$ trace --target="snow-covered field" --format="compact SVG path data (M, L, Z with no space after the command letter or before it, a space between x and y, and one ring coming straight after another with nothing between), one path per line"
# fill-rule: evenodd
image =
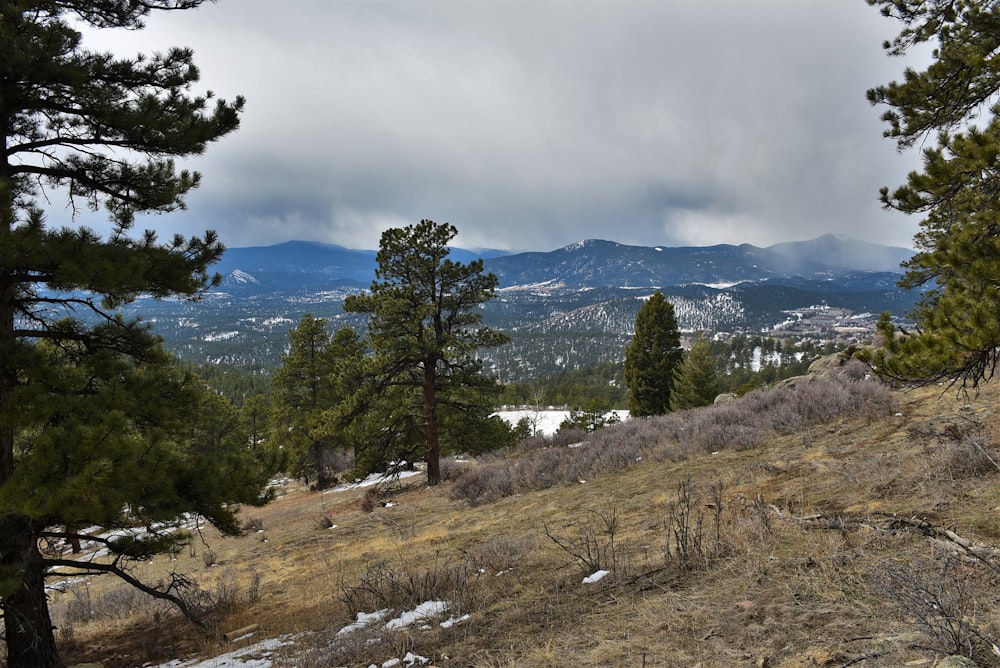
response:
M520 410L510 410L500 411L496 413L514 427L523 418L527 418L534 427L536 432L544 435L550 436L556 432L563 421L569 417L571 411L561 410L545 410L524 409ZM613 412L623 421L629 418L629 410L616 410L606 414L605 418L610 417Z

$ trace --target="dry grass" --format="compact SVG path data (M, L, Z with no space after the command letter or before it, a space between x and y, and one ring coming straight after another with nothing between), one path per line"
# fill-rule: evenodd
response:
M293 487L267 507L251 511L261 531L229 540L210 535L173 563L164 556L143 567L141 575L154 581L174 569L192 576L206 592L231 601L216 618L216 631L206 635L164 608L132 601L109 581L95 580L53 599L68 662L100 660L109 668L232 649L221 634L249 623L260 625L254 639L300 633L282 666L370 665L413 651L440 666L895 666L926 659L930 664L955 647L976 657L981 666L998 665L988 643L1000 638L997 575L986 552L981 560L955 547L935 526L987 546L1000 546L1000 492L994 443L1000 442L999 388L990 385L968 403L935 387L896 394L891 411L872 393L853 414L818 412L816 402L833 403L798 387L808 407L793 411L776 396L756 396L743 405L693 412L681 437L679 417L668 417L659 425L633 423L614 428L582 448L538 442L507 459L479 462L483 470L500 462L546 480L535 488L521 481L509 492L469 502L460 495L461 476L435 490L407 481L384 508L358 491L320 494ZM408 609L421 600L443 600L469 619L449 628L375 630L345 639L335 634L361 610ZM775 410L780 420L739 433L737 413L761 415ZM563 460L598 445L609 452L585 457L599 463L585 470ZM950 609L924 608L912 591L930 592ZM598 565L612 573L596 584L583 585L581 576ZM571 472L567 478L546 477L540 462ZM202 553L210 548L217 563L207 567Z

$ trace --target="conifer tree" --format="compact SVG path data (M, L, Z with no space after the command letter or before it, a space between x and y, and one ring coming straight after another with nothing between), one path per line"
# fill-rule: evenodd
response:
M382 235L377 260L376 278L368 293L352 296L345 300L344 310L369 314L369 336L376 363L373 373L380 388L417 388L422 401L418 414L427 465L427 478L430 486L441 483L439 405L442 401L456 407L479 404L481 362L475 356L477 349L500 345L507 340L506 336L480 324L482 315L477 307L493 298L497 282L496 275L484 273L482 259L466 264L450 260L448 243L457 235L457 228L423 219L418 225L386 230ZM462 396L471 391L473 396Z
M630 391L629 404L630 414L637 417L666 414L670 409L670 401L675 369L680 363L683 352L680 343L680 336L673 305L657 290L643 305L636 316L635 329L632 341L625 351L625 382Z
M670 407L672 411L676 411L711 405L719 393L719 381L711 348L711 340L698 335L680 365L675 368Z
M905 265L907 271L900 286L926 290L913 316L918 325L915 332L894 327L887 316L879 324L887 346L869 359L880 373L897 378L919 380L949 379L974 386L994 374L1000 355L1000 199L1000 123L996 101L1000 85L1000 4L983 0L867 0L888 16L898 19L903 26L898 36L884 46L890 55L903 55L919 44L935 44L932 61L922 72L907 68L903 79L868 91L870 102L888 107L882 117L888 124L886 136L895 139L900 151L922 145L923 171L910 173L905 184L893 190L882 188L881 199L886 208L923 216L915 241L918 253Z
M131 236L137 214L170 212L184 207L184 195L199 184L199 174L177 169L173 159L200 154L207 144L237 129L243 99L230 103L190 92L200 77L189 50L179 48L145 58L124 59L84 49L79 27L138 29L150 11L196 8L203 0L64 0L58 1L0 0L0 351L0 595L10 668L60 666L48 613L43 580L51 567L38 550L40 538L72 538L72 527L94 524L120 529L170 521L185 512L202 513L226 532L238 529L229 503L258 499L260 477L244 478L243 444L224 439L211 444L218 466L199 454L201 434L186 432L180 415L198 416L200 400L191 381L171 370L157 341L142 323L122 318L114 310L138 296L197 298L217 280L208 269L224 250L214 234L159 242L153 232ZM37 199L64 192L72 210L105 208L114 225L106 238L63 221L57 229L48 228ZM150 531L147 536L106 541L114 557L110 565L87 564L90 569L113 572L138 586L125 567L127 560L172 548L185 535ZM182 602L173 583L146 591Z
M332 335L327 330L328 320L306 313L290 334L290 347L272 380L273 390L271 398L272 440L283 448L296 475L316 479L316 489L324 490L336 482L333 456L336 450L349 448L349 440L339 422L329 418L340 408L340 404L348 401L361 383L361 366L365 350L364 343L351 328L342 328Z

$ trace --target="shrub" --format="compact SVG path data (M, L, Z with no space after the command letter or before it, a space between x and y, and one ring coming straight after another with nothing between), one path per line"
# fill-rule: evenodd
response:
M914 558L905 563L883 562L876 565L869 578L869 590L888 604L900 618L913 624L927 637L928 648L946 654L962 655L974 660L989 657L995 641L987 635L989 631L978 625L976 612L988 602L979 599L977 592L990 592L992 588L989 578L975 565L964 563L958 558L949 556L938 563L928 559Z
M629 467L646 458L676 461L705 453L734 449L742 450L760 447L778 434L786 434L843 416L863 417L868 420L891 416L897 400L888 386L863 374L860 366L848 364L838 375L800 381L794 386L782 386L751 392L738 399L721 404L654 417L640 418L609 426L590 434L580 430L562 431L550 439L531 438L507 453L484 458L458 476L452 489L452 495L475 505L494 501L502 497L569 483Z

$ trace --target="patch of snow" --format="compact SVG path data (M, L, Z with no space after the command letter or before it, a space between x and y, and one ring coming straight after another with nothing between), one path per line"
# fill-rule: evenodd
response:
M271 668L274 664L273 655L276 650L293 642L295 636L287 636L278 638L270 639L212 658L200 660L199 659L185 660L175 659L167 663L154 667L160 668Z
M469 614L465 614L460 617L456 618L452 617L440 623L440 627L447 629L459 623L466 621L472 617Z
M583 579L583 584L592 584L598 582L604 578L605 576L609 575L609 571L605 570L599 570L589 576L588 576Z
M722 282L708 283L701 283L699 284L709 288L718 289L726 289L737 285L742 281L720 281Z
M208 342L212 342L228 340L234 338L241 333L237 331L227 331L225 332L219 332L207 334L202 338L203 341Z
M497 289L496 293L515 292L522 292L527 291L543 293L558 289L562 289L566 287L565 283L558 279L549 279L549 280L533 283L513 285Z
M324 491L324 493L339 492L373 486L387 480L391 477L383 473L374 473L360 481L341 484ZM424 472L417 470L408 470L399 472L397 479L403 479L423 474Z
M427 621L442 614L447 611L448 607L447 602L441 601L427 601L419 605L412 611L405 612L397 618L393 619L386 623L386 628L392 630L414 625L419 622Z
M248 273L241 270L235 270L228 276L235 282L245 284L259 284L259 281L255 277Z
M342 628L337 632L337 636L345 635L361 629L373 623L381 621L388 613L388 609L384 609L371 613L358 612L355 622Z
M494 414L505 420L512 426L516 426L522 418L527 418L532 427L537 434L548 436L555 434L561 423L569 417L571 411L563 410L545 410L520 409L516 410L505 410L499 411ZM629 412L625 410L617 410L606 413L605 418L610 418L613 413L617 414L621 421L629 419Z
M370 668L393 668L397 666L406 666L427 665L430 661L428 658L413 654L412 652L408 652L403 659L391 659L381 664L381 667L371 664Z

